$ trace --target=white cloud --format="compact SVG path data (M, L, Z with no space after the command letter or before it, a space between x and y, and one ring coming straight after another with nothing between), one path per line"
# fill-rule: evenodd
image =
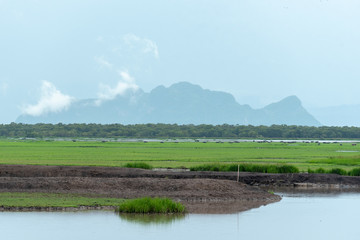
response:
M145 38L141 38L133 34L126 34L123 38L125 43L130 46L135 48L139 48L142 52L146 54L149 53L153 54L153 55L157 60L159 57L159 53L157 45L155 42L149 39Z
M67 109L71 104L73 102L74 98L71 97L63 94L58 90L56 88L52 83L45 81L42 84L41 91L41 95L40 99L37 104L33 105L28 105L24 107L23 112L25 114L31 115L34 116L39 116L46 113L53 112L60 112Z
M113 64L112 64L108 61L102 56L98 57L94 57L95 61L97 62L100 67L103 67L111 70L113 68Z
M98 94L98 99L95 103L96 105L100 105L103 101L115 99L118 95L124 95L126 92L131 91L135 91L139 89L138 85L136 85L135 80L130 75L127 71L118 71L118 73L121 78L120 80L114 88L113 86L113 88L108 85L102 84L100 84L100 90Z
M0 95L5 96L7 94L8 88L9 87L7 83L6 82L2 82L0 85Z

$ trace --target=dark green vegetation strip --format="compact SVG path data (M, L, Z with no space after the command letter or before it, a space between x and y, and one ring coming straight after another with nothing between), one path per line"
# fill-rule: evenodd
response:
M191 171L212 171L229 172L238 171L238 169L242 172L249 172L270 173L297 173L300 171L297 167L289 165L274 165L262 164L264 165L256 164L205 164L203 165L195 166L190 168Z
M360 168L355 168L348 171L345 170L341 168L334 168L326 170L322 168L317 168L319 169L311 170L313 169L308 169L308 172L311 173L329 174L335 174L347 176L360 176Z
M318 127L296 126L279 125L263 126L222 125L188 125L166 124L140 124L132 125L110 124L106 125L96 124L37 124L33 125L29 124L20 124L12 123L10 124L0 125L0 137L26 137L31 138L54 137L60 137L113 138L173 138L177 137L188 138L274 138L290 139L288 138L323 139L346 138L351 139L360 138L360 128L356 127Z
M126 213L163 213L161 214L170 213L184 213L185 211L185 207L180 203L175 202L167 198L156 198L144 197L146 198L141 198L130 200L126 200L125 202L121 203L118 209L119 212Z
M123 199L109 198L104 198L90 197L74 194L62 194L40 193L12 193L7 192L3 193L0 193L0 206L5 207L71 207L90 206L94 207L99 206L117 206L125 201Z

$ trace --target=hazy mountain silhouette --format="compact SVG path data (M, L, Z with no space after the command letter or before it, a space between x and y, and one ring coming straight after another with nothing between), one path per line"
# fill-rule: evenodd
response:
M116 123L126 124L149 123L192 124L224 124L255 125L268 125L277 124L296 125L317 126L322 125L303 108L299 99L295 96L288 97L279 102L271 104L261 109L253 109L248 105L242 105L236 102L235 98L231 94L223 92L206 90L197 85L185 82L180 82L167 88L163 86L156 87L150 93L146 93L141 90L135 91L128 91L127 93L112 100L105 101L100 104L94 99L81 100L73 103L70 108L59 113L50 113L36 117L28 115L20 115L15 122L28 123L99 123L103 124Z

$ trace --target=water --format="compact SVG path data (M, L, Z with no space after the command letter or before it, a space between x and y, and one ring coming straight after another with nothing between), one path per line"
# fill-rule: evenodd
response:
M360 230L358 221L360 217L360 194L325 195L308 196L304 195L285 195L281 202L241 213L222 215L208 215L192 214L170 218L143 218L137 219L132 216L120 216L112 212L97 211L85 212L62 212L58 213L36 212L6 212L0 213L0 238L8 240L31 240L84 239L88 240L97 239L155 239L159 240L194 239L247 239L274 239L278 240L287 239L325 239L329 240L336 239L359 239Z

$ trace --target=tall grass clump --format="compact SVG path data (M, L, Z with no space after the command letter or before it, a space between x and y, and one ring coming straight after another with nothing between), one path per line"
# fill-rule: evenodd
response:
M345 175L354 176L360 176L360 168L356 168L349 171L343 170L345 169L338 168L334 168L327 170L326 170L322 168L318 168L318 169L311 170L313 169L308 169L308 173L323 174L333 174L342 175L347 176Z
M328 172L326 170L322 168L314 169L314 170L309 168L308 171L308 173L313 173L324 174Z
M349 177L350 176L360 176L360 168L355 168L351 170L348 172Z
M294 166L281 164L277 165L263 164L206 164L202 165L196 166L190 168L190 171L211 171L226 172L230 172L237 171L239 166L239 171L244 172L249 172L270 173L298 173L299 169L298 168Z
M167 198L157 198L143 197L145 198L140 198L126 201L119 206L118 211L122 213L143 213L141 214L150 213L160 213L164 214L169 213L183 213L185 212L185 208L181 203L177 203Z
M331 174L344 175L348 175L348 172L346 170L339 168L334 168L327 171L327 173Z
M123 167L128 168L134 168L149 169L153 169L153 167L149 164L140 162L136 162L134 163L128 163L123 166Z

